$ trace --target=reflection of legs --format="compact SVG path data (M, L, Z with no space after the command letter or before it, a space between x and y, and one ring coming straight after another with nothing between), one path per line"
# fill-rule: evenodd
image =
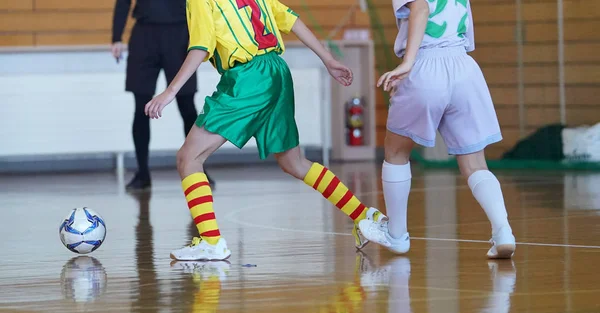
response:
M220 260L228 258L231 252L227 248L225 240L221 238L214 211L212 192L206 176L203 172L203 165L206 159L227 141L221 136L207 131L203 128L193 127L184 144L177 154L177 166L182 182L182 187L192 216L201 238L194 238L192 244L172 252L171 257L180 260L190 260L209 259Z
M212 261L208 262L188 261L172 261L171 268L180 269L184 272L191 274L193 282L196 287L191 309L186 311L195 313L200 312L213 313L218 311L222 287L221 283L226 279L231 265L226 261Z
M354 271L355 271L354 280L344 283L343 286L334 297L330 298L327 305L323 306L319 312L324 313L362 312L367 295L365 288L370 286L364 283L362 276L365 275L368 268L372 266L366 255L359 250L356 254Z
M492 276L493 293L489 297L487 305L481 312L484 313L509 313L511 304L510 299L516 283L516 270L512 261L501 260L503 261L493 260L495 261L488 261L488 266L490 269Z
M410 259L402 257L398 257L391 260L388 264L390 267L391 274L389 288L389 301L388 313L411 313L409 284L411 269Z
M153 231L150 219L149 205L151 197L151 192L140 192L130 194L138 202L139 210L138 223L135 230L136 234L136 243L135 250L138 275L138 283L139 293L136 299L132 304L131 312L142 312L144 307L158 307L160 298L159 293L156 270L154 262L153 235Z
M510 258L515 250L515 240L507 218L507 213L500 184L495 175L488 170L483 150L470 154L456 156L460 168L461 174L468 179L468 184L474 196L485 212L492 226L492 238L494 245L488 253L488 257L493 258Z
M308 160L302 155L299 146L283 152L274 155L283 171L298 179L302 180L308 185L323 195L326 199L354 221L355 225L362 220L366 219L379 221L386 217L376 209L367 207L359 201L357 197L345 186L335 174L321 164L312 162ZM357 234L356 229L352 231L355 237L355 243L357 248L362 248L367 243Z

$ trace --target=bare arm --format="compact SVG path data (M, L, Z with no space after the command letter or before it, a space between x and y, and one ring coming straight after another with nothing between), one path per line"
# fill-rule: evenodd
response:
M410 10L407 41L407 45L403 62L408 62L412 65L414 62L418 51L422 42L427 24L429 13L429 6L426 0L415 0L415 1L408 3L407 6Z
M208 51L195 49L189 51L187 56L185 60L177 74L171 83L167 88L167 92L176 94L196 71L208 54Z
M328 62L334 59L330 52L325 49L325 48L308 27L299 19L297 20L292 28L292 32L309 48L326 64Z
M166 90L151 100L145 107L145 114L151 118L158 118L162 116L162 110L171 102L172 102L176 95L182 87L196 71L208 54L208 52L203 50L190 50L184 62L179 71L171 83L166 89Z
M347 66L336 60L333 56L321 43L305 24L299 19L297 19L292 28L292 32L309 48L320 58L326 67L330 75L340 83L345 86L351 85L353 78L353 73Z

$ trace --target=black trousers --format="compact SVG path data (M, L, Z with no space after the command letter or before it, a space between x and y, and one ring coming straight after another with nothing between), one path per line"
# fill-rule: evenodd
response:
M132 31L129 43L129 54L127 59L126 82L126 90L135 93L133 94L151 95L155 94L157 80L161 69L163 68L168 85L173 80L187 56L188 40L188 29L186 24L150 24L136 23ZM197 80L195 72L190 79L184 85L179 92L179 95L187 95L194 94L197 90Z

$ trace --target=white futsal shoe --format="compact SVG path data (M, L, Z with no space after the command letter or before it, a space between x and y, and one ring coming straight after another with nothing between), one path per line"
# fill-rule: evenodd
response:
M512 233L512 229L508 226L504 226L499 229L496 233L492 235L490 242L492 245L487 254L487 257L491 259L508 259L512 257L516 248L516 244L514 235Z
M227 248L227 244L224 238L220 238L216 245L212 245L198 237L193 237L191 244L185 246L179 249L172 251L170 255L172 259L183 261L196 261L200 260L207 261L213 261L224 260L230 257L231 251Z
M378 224L386 223L388 221L388 217L386 216L376 208L371 207L367 209L366 220L372 221ZM362 235L357 223L353 225L352 234L354 236L356 248L359 250L363 248L367 245L369 241Z
M366 219L359 222L358 225L361 233L367 240L375 242L385 247L392 252L399 254L403 254L408 252L410 248L410 238L409 233L406 233L399 238L392 238L389 233L387 221L382 223L377 223Z

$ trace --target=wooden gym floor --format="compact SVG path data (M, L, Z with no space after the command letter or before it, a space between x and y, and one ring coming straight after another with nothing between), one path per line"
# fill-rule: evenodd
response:
M409 208L409 230L413 238L411 251L406 256L394 256L372 243L361 253L355 252L350 234L351 222L310 188L284 175L272 165L238 168L214 169L211 174L219 181L214 196L219 224L233 254L229 263L171 263L168 251L186 243L194 233L176 173L172 170L153 173L154 185L151 193L127 195L110 173L0 177L0 312L355 312L415 312L444 313L467 312L600 312L600 190L600 174L514 171L497 172L502 183L511 221L518 243L514 261L489 261L485 257L491 232L485 215L473 199L465 182L453 171L415 169ZM88 256L77 256L61 245L57 227L70 208L87 205L105 218L108 229L106 241L100 249ZM367 205L385 207L381 191L379 163L332 165L331 167Z

